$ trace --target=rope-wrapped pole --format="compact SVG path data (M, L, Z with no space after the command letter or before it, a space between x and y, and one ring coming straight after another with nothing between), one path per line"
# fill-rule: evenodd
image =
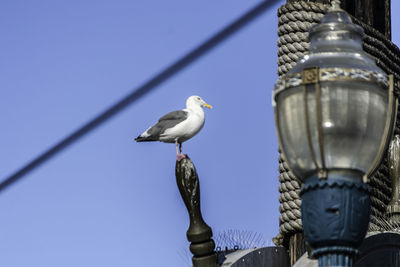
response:
M187 231L187 238L191 243L190 250L193 254L192 263L193 261L193 267L217 267L217 257L214 250L215 244L212 238L212 229L205 223L201 213L200 204L200 190L199 179L194 164L186 154L186 158L176 162L176 167L175 171L177 184L181 195L188 211L190 220L190 225Z

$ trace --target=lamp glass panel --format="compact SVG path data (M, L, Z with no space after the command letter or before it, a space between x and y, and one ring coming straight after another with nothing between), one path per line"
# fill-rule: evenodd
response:
M333 82L320 82L322 121L321 125L325 165L328 171L347 170L352 170L363 173L367 172L377 157L384 133L388 107L388 92L375 84L366 82L344 81L337 81ZM304 179L317 173L317 169L314 163L307 136L306 119L304 108L307 103L307 108L311 143L317 164L322 167L318 135L317 108L316 104L315 85L307 85L307 102L304 104L302 86L294 87L281 92L277 97L277 107L278 125L283 152L291 168L299 178Z

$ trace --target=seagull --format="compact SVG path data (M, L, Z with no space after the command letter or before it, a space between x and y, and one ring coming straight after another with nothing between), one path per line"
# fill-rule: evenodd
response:
M199 96L190 96L186 101L186 108L182 110L173 111L160 118L157 123L150 127L135 139L136 142L159 141L167 143L175 143L177 160L179 161L184 158L186 158L186 155L182 153L182 143L188 140L197 134L202 128L204 124L205 118L203 107L211 109L213 107L208 104Z

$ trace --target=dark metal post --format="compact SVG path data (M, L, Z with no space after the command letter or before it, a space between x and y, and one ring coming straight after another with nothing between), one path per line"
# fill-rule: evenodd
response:
M203 220L200 208L200 189L198 176L194 164L187 155L188 157L176 162L176 179L179 190L188 211L190 220L190 225L187 234L187 238L191 243L190 250L194 255L192 259L193 263L193 267L217 267L217 257L214 250L215 246L212 236L212 230Z

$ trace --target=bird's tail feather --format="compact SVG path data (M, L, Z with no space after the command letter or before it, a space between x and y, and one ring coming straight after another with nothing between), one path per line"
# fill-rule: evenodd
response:
M139 136L134 139L136 142L146 142L155 141L159 141L155 138L150 136L151 137L145 137Z

